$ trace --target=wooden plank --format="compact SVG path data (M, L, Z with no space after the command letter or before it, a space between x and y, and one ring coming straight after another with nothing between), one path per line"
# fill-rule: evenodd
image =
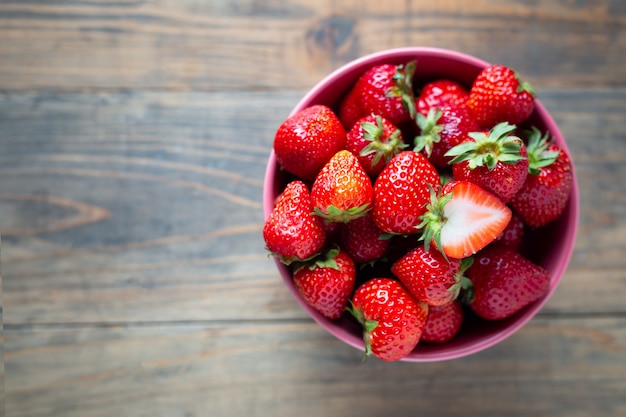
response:
M488 61L506 64L519 71L536 86L623 86L626 81L626 60L620 45L626 44L626 11L621 0L574 2L567 0L550 0L543 3L493 0L430 2L395 1L382 4L377 1L263 2L244 0L218 2L161 0L148 2L133 1L99 2L64 1L51 3L38 1L3 1L0 9L0 90L79 90L87 88L129 89L260 90L309 88L328 73L354 58L384 49L409 45L443 47L472 54Z
M261 190L266 161L275 129L303 93L189 93L132 92L91 94L6 94L0 98L0 221L2 225L5 316L6 323L110 323L176 320L304 318L305 314L282 284L272 261L265 254L262 238ZM624 313L626 226L623 214L624 184L614 179L625 177L626 141L623 130L626 90L589 89L575 90L545 89L540 92L545 104L553 113L568 140L579 174L581 210L580 232L571 264L556 294L545 307L546 314ZM590 115L590 106L598 112Z
M9 331L6 336L7 415L33 417L54 415L92 417L116 415L125 416L221 416L244 415L266 416L321 415L363 416L424 414L454 416L553 416L626 415L623 394L626 390L626 321L622 318L604 318L535 320L504 342L484 352L458 360L436 363L384 363L373 358L362 363L360 352L335 340L310 321L230 324L95 328L40 328Z

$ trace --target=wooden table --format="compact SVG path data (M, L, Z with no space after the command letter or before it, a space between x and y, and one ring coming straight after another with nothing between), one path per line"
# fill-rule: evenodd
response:
M626 416L626 129L626 10L623 0L521 2L488 0L442 2L181 0L60 1L56 2L8 0L0 3L0 216L2 240L5 405L8 416L384 416ZM325 332L307 316L283 284L261 241L263 176L275 129L306 91L328 73L352 59L384 48L423 45L455 49L516 68L537 89L539 98L553 114L569 144L579 176L581 207L579 235L570 265L557 292L537 317L504 343L464 359L428 364L361 362L361 354Z

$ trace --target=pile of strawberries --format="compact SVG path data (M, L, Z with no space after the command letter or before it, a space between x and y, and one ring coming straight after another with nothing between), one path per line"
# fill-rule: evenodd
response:
M289 179L265 223L263 234L267 249L292 269L295 287L305 302L332 321L348 313L363 326L366 352L388 362L407 356L419 343L444 343L456 337L468 313L486 320L502 320L549 292L550 277L547 271L521 254L520 247L528 230L541 228L559 218L568 201L573 182L570 158L546 133L526 124L535 106L534 92L510 69L499 64L486 67L468 88L451 79L439 79L420 82L414 78L416 63L376 65L362 74L335 110L320 104L309 107L283 121L276 133L274 143L275 157Z

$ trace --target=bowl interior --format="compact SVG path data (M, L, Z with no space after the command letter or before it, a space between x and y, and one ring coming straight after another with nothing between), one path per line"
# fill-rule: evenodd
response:
M479 319L469 314L459 334L450 342L440 345L422 343L407 357L402 360L416 362L448 360L468 355L490 347L514 333L535 315L552 294L566 269L574 246L578 221L578 187L574 171L574 183L571 197L563 215L556 221L540 230L529 234L522 250L525 256L547 269L551 274L551 286L548 294L508 319L491 322ZM363 57L340 68L325 78L306 94L293 110L291 115L314 104L324 104L336 110L341 99L361 74L373 65L386 64L403 64L417 59L415 78L417 85L438 78L450 78L463 84L469 89L473 80L488 63L471 56L452 51L433 48L410 47L389 50ZM354 347L363 350L362 329L354 320L345 315L337 321L327 319L305 303L296 292L289 268L276 261L278 269L286 284L301 305L316 322L336 337ZM274 199L280 194L289 178L280 170L273 152L269 156L264 185L264 211L266 218L272 210ZM549 131L561 148L569 154L569 150L555 122L540 101L536 100L535 110L526 124L536 126L543 131Z

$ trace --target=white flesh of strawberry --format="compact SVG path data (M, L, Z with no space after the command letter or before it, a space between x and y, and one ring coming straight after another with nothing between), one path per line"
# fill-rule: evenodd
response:
M461 183L453 188L453 198L444 206L444 213L447 220L441 230L441 245L447 256L460 259L472 255L493 241L507 226L511 218L511 210L494 195L471 183Z

